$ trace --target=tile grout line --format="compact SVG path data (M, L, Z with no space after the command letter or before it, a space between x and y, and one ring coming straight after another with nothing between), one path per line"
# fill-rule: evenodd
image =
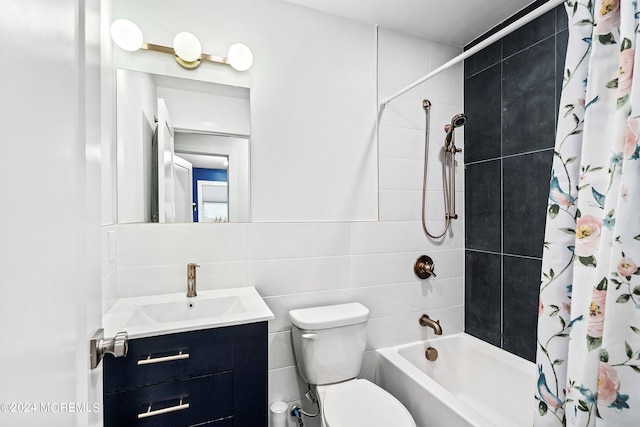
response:
M465 75L464 80L472 78L481 73L501 63L506 60L510 59L519 54L551 38L556 36L561 31L557 31L554 23L554 32L539 40L513 53L506 57L502 57L504 53L501 45L501 54L500 59L493 63L479 70L468 76Z
M500 51L501 49L501 58L503 58L500 63L500 134L501 148L500 152L501 156L500 161L500 241L500 298L500 348L504 348L504 254L504 192L503 155L504 140L503 129L504 97L503 90L504 92L504 48L501 40Z

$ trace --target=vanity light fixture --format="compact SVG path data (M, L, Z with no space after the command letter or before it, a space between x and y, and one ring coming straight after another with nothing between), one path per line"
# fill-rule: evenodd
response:
M201 66L202 60L229 65L237 71L247 71L253 63L253 56L251 51L246 45L239 43L233 45L229 48L226 58L202 53L202 47L200 42L193 34L186 32L177 33L173 41L173 48L144 42L142 33L139 27L131 21L126 19L118 19L112 23L110 30L112 38L115 44L124 50L133 52L142 49L172 54L180 66L191 71Z

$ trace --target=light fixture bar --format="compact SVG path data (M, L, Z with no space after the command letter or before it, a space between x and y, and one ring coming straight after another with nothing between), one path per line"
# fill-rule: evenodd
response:
M112 23L110 31L114 43L124 50L132 52L141 49L171 54L181 67L190 70L198 68L203 60L216 63L228 65L239 71L247 71L253 63L253 56L251 51L245 44L237 43L230 47L226 57L211 55L203 53L199 40L191 33L183 32L177 34L171 47L144 42L142 33L137 25L128 19L118 19Z
M140 49L149 50L158 52L167 53L173 55L179 65L184 68L188 70L192 70L197 68L200 66L201 62L205 55L201 55L201 58L199 58L194 61L187 61L183 59L176 53L174 48L169 47L150 43L143 43Z
M203 53L201 56L203 60L206 60L212 62L230 65L228 58L224 57L216 56Z
M175 52L173 48L165 46L154 44L144 42L141 47L140 49L148 50L166 53L170 54L175 55Z
M175 51L173 48L165 46L149 43L143 43L140 49L147 50L155 51L175 55ZM201 55L201 59L211 62L223 64L230 65L230 64L227 58L203 53Z

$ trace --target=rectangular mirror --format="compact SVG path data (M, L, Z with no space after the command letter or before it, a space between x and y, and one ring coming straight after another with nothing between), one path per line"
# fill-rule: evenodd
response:
M134 71L118 69L116 78L117 178L118 223L165 222L246 222L250 220L249 158L250 126L250 108L249 89L245 88Z

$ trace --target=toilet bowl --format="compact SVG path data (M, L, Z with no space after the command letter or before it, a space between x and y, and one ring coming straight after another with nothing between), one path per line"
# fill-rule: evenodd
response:
M416 427L415 422L408 411L398 400L385 390L365 379L355 379L340 383L324 386L316 386L322 414L322 427Z
M294 310L290 311L289 316L292 323L292 339L299 372L301 376L316 392L319 404L322 427L416 427L415 422L406 408L394 396L368 380L355 378L361 369L366 341L366 328L369 312L367 308L358 303L336 305Z

